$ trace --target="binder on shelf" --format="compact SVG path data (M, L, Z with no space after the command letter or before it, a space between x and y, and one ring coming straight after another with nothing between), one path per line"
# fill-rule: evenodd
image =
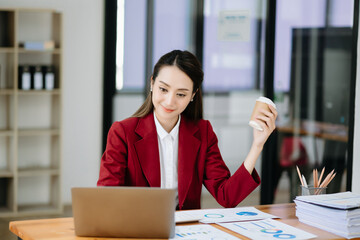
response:
M56 84L55 80L54 66L52 65L20 65L19 68L19 89L26 90L34 89L35 90L54 90L56 86L54 85Z
M0 14L0 47L10 47L11 45L11 41L8 35L9 35L10 30L11 31L8 23L10 18L10 11L1 11Z
M44 89L49 90L53 90L55 87L55 80L54 67L51 65L47 65L49 66L43 66L42 71L43 69L44 85Z
M19 85L18 88L24 90L30 90L31 88L31 78L30 67L27 65L21 65L23 66L19 66L19 75L18 80L19 78L18 85Z
M43 76L42 67L38 65L32 67L32 85L33 89L38 90L42 90L43 88Z
M19 45L22 46L27 50L53 50L55 47L55 42L52 40L48 40L50 41L26 41L23 43Z

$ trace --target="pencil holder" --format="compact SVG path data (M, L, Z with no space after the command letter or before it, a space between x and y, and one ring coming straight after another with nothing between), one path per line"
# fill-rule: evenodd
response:
M300 185L301 189L301 195L304 196L309 195L313 195L326 194L326 187L320 187L322 188L318 187L316 188L311 185L307 186L307 187Z

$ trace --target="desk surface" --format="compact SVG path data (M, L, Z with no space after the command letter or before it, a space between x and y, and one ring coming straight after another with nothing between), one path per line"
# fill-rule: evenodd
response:
M60 239L65 240L106 240L104 239L113 240L116 238L92 238L76 237L74 231L74 225L73 218L56 218L52 219L31 220L19 221L13 221L9 223L9 230L19 237L24 240L56 240ZM317 228L312 227L308 225L300 223L295 216L295 204L290 203L288 204L282 204L264 205L254 206L258 209L264 212L269 213L281 217L279 221L319 236L315 239L343 239L343 238ZM216 227L242 239L249 239L242 236L220 226L213 224ZM133 238L128 240L134 240Z
M295 128L292 126L277 126L277 130L282 133L291 134L293 135L296 134L308 136L313 136L319 138L325 139L326 140L330 140L344 142L348 142L348 137L347 132L343 130L341 131L328 132L320 131L307 130L303 128L298 128L300 129Z

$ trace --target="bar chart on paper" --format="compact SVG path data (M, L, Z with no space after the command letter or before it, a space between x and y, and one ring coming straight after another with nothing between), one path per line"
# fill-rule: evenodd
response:
M229 229L240 234L248 237L254 239L309 239L314 238L317 236L304 231L293 227L275 220L269 219L265 219L263 220L252 221L244 222L220 223L216 223L219 225Z
M203 224L198 224L200 225L177 226L176 225L175 232L175 237L172 239L181 240L207 240L211 239L232 240L237 240L239 239L235 237L212 226Z

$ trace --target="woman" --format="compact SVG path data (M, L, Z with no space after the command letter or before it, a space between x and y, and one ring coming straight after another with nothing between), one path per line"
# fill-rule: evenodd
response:
M203 73L200 63L194 55L187 51L174 50L161 57L155 66L152 74L149 95L143 104L132 117L119 122L114 123L109 131L106 149L101 160L100 175L97 186L143 186L169 188L177 189L178 209L195 209L200 208L202 183L221 205L225 207L235 207L260 184L260 179L254 167L257 160L267 139L275 127L275 121L277 114L276 109L269 105L271 111L262 111L264 115L256 117L264 131L253 130L253 143L249 153L243 163L232 177L222 158L218 146L218 141L209 121L203 119L201 84L203 80ZM233 136L237 138L242 136Z

